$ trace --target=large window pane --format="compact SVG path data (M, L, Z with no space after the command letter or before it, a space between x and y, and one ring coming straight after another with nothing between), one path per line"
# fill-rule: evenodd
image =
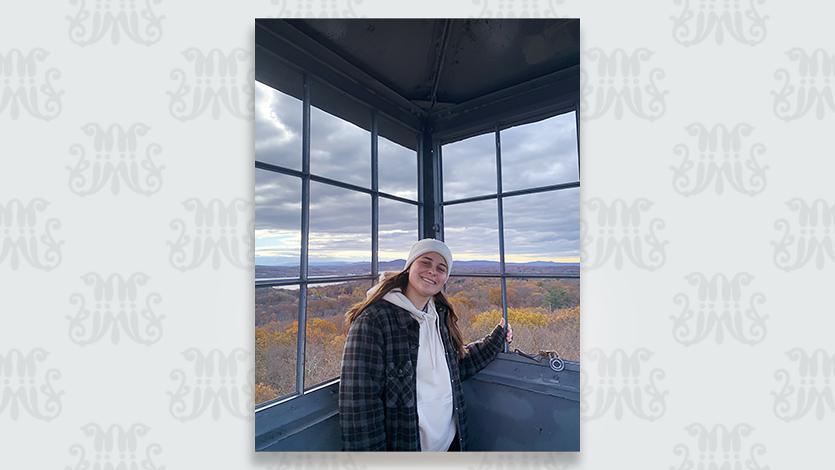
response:
M352 305L364 299L372 284L365 280L322 285L309 285L307 303L307 325L305 351L305 385L306 389L339 376L345 339L347 331L344 324L344 315Z
M311 106L311 141L310 145L311 173L317 175L370 188L371 174L371 134L362 128Z
M499 321L501 309L501 284L499 278L480 278L454 277L447 282L446 294L459 318L458 323L465 343L481 339L492 331Z
M580 292L579 279L534 279L516 280L507 280L508 318L514 333L512 346L530 354L536 354L541 350L556 350L564 360L580 361Z
M577 149L576 118L574 111L540 121L515 127L501 131L502 173L502 191L508 191L578 181L579 177Z
M254 132L255 160L260 161L294 169L301 170L302 110L302 101L255 81Z
M417 200L417 152L394 143L382 137L378 137L378 186L380 191L412 200Z
M579 196L579 188L560 190L503 198L506 273L547 273L579 275L579 250L580 246L579 231L580 227Z
M444 207L444 240L452 251L454 262L452 270L453 274L472 273L499 273L498 217L496 199L471 203L457 204Z
M467 197L497 193L496 178L495 133L489 133L442 146L443 176L443 200L448 201Z
M255 404L260 403L296 392L295 391L297 352L298 302L299 286L290 286L286 287L264 287L255 289Z
M311 181L309 253L309 275L316 276L362 274L371 274L371 195Z
M379 225L378 240L379 246L378 255L380 271L398 271L402 268L410 248L418 239L418 206L395 201L380 197L379 202Z
M265 170L256 169L254 194L255 206L255 279L276 278L298 278L301 240L300 230L301 218L301 179Z

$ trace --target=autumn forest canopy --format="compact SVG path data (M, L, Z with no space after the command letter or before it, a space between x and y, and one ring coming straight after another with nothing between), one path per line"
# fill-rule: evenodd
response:
M514 331L513 347L531 354L544 350L556 350L563 359L580 361L579 334L579 279L507 279L508 316ZM292 393L295 389L299 290L295 288L261 287L255 289L256 404ZM372 285L372 281L351 281L327 285L310 284L308 288L305 363L305 389L338 376L346 332L342 317L351 305L365 298L366 292ZM500 278L486 278L454 277L448 281L446 293L459 317L459 323L466 342L477 340L488 334L500 320L502 303Z

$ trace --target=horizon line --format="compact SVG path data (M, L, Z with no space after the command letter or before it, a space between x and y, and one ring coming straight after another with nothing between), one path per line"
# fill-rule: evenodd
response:
M581 264L580 258L562 258L557 261L551 260L517 261L505 261L505 264L528 264L541 263L564 264ZM361 260L328 260L326 261L309 261L307 265L348 264L371 264L371 261ZM456 260L455 263L488 263L499 264L499 261L487 260ZM255 266L270 267L298 267L299 263L291 264L257 264L256 262ZM405 262L405 259L393 259L395 260L378 261L379 264L398 262Z

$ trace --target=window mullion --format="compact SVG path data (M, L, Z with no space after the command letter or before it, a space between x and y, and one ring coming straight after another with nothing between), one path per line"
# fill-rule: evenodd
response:
M424 165L423 157L424 153L424 134L420 134L418 137L417 162L417 181L418 215L418 239L422 239L425 232L425 219L424 206L425 202L424 177L423 169Z
M442 152L441 145L432 138L431 144L433 159L432 157L433 175L435 179L432 185L433 189L433 209L432 232L435 238L439 238L440 240L444 240L444 229L443 194L443 175Z
M496 174L497 176L497 204L498 226L499 244L500 264L501 288L502 316L506 325L508 325L507 290L505 272L506 274L503 221L502 175L501 154L501 145L500 132L497 125L495 131ZM503 351L508 352L507 344L503 342Z
M578 100L575 105L575 134L577 146L578 181L579 183L581 171L580 156L580 103Z
M372 251L371 264L372 274L376 277L379 271L379 258L378 254L379 244L379 216L378 153L378 121L377 112L373 110L371 116L371 170L372 208L371 247Z
M304 388L305 360L306 330L307 282L309 272L308 261L310 209L310 83L309 78L306 74L303 78L303 108L302 131L302 202L301 235L300 276L298 323L297 334L296 393L302 395Z

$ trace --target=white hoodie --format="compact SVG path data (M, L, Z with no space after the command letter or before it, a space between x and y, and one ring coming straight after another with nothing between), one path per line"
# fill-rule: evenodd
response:
M417 407L421 449L425 451L446 451L454 439L456 430L453 418L453 401L449 370L445 357L445 352L439 329L439 317L432 298L428 299L427 312L419 310L399 289L394 289L385 295L383 299L408 311L420 325L418 355L416 369Z

